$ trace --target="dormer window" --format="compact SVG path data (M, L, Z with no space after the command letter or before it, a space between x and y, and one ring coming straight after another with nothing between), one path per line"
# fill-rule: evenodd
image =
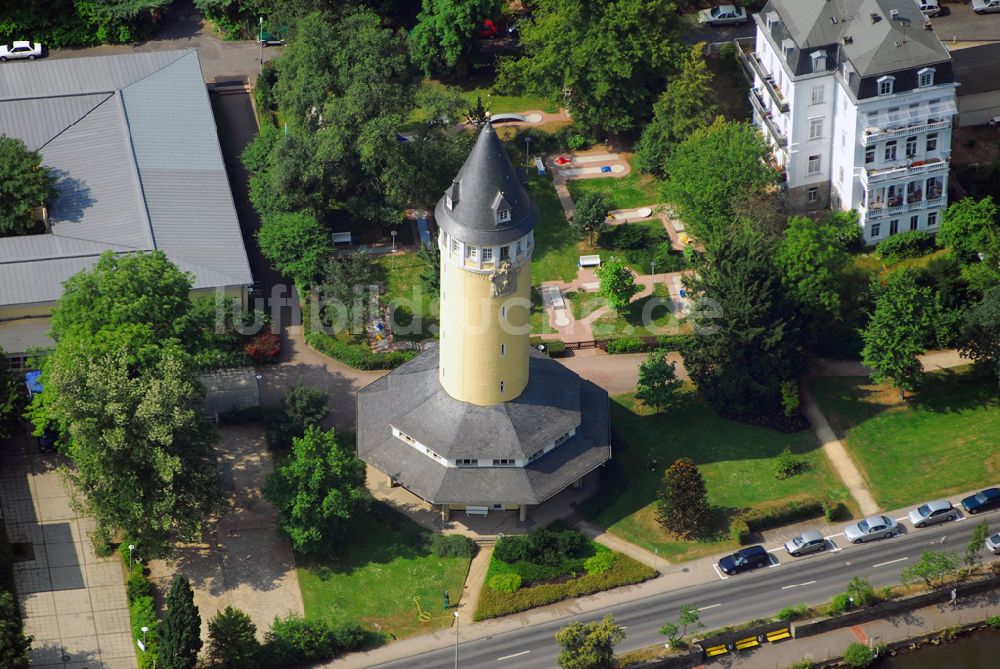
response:
M782 50L786 59L790 62L792 55L794 51L795 45L794 41L790 39L784 39L782 43Z
M453 201L450 195L451 194L446 194L445 202L446 204L447 209L452 210L453 208Z
M511 218L511 210L507 208L498 210L498 222L503 223L510 222Z
M815 51L810 55L812 63L812 72L824 72L827 68L827 55L825 51Z
M766 24L768 29L771 30L778 23L779 19L777 12L771 11L766 13Z
M934 68L924 68L918 71L918 86L921 88L929 87L934 85L934 78L935 72Z
M459 202L460 188L460 181L453 181L451 187L446 191L445 198L445 203L448 210L452 210L455 203Z
M491 206L496 216L496 222L498 225L504 223L509 223L512 219L511 205L506 199L503 191L498 191L495 196Z
M892 94L894 89L894 77L890 76L884 76L877 79L878 87L878 95L881 96Z

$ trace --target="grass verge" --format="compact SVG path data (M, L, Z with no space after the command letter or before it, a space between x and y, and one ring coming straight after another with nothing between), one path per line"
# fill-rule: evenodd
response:
M653 176L640 174L636 168L632 154L622 154L627 160L632 169L628 175L618 178L614 177L591 179L568 179L567 185L574 202L587 193L596 192L605 196L612 210L633 208L656 205L662 201L660 190L662 181Z

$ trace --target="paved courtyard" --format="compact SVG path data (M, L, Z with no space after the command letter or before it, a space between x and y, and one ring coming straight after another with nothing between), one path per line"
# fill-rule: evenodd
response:
M0 505L10 541L15 551L15 580L27 633L35 637L29 660L33 667L55 667L69 669L123 669L136 667L135 647L131 637L122 568L116 556L100 559L94 554L88 535L94 527L93 521L74 512L56 468L64 461L60 455L38 453L32 438L21 432L8 442L0 443Z

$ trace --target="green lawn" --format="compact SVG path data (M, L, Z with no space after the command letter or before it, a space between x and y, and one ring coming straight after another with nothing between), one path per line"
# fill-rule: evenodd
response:
M596 320L591 328L596 338L614 337L623 335L648 336L675 334L683 331L684 327L678 317L670 311L669 288L664 284L657 283L654 287L654 294L636 300L629 305L629 310L621 315L616 315L612 312ZM648 310L647 319L643 319L643 313Z
M736 513L786 502L824 496L847 502L847 493L821 451L811 431L789 434L726 420L716 415L692 392L685 392L675 408L654 415L630 394L618 396L611 405L614 457L605 473L604 488L616 491L608 504L608 496L590 500L580 507L583 514L622 538L651 550L656 547L661 555L672 561L691 559L736 547L726 532L729 519ZM669 536L655 520L655 494L664 470L679 457L693 458L706 480L710 502L717 512L713 538L697 541L676 540ZM776 458L786 446L809 463L805 472L786 480L777 480L772 472Z
M594 247L581 237L567 220L550 177L531 174L528 191L532 201L539 209L539 222L534 232L535 248L532 259L532 284L537 285L544 281L557 280L570 281L574 279L577 273L578 256L594 252Z
M377 624L384 632L399 638L449 627L453 622L453 612L443 610L442 596L445 591L450 593L453 607L458 602L470 564L469 558L436 558L424 546L430 533L381 503L376 503L362 526L330 553L330 559L319 561L298 556L298 575L306 617L340 622L355 620L370 628ZM420 607L431 614L428 622L420 622L415 598L419 598Z
M870 382L867 378L818 378L813 382L814 395L824 413L862 469L875 498L883 508L892 509L959 492L996 484L1000 474L1000 451L997 447L1000 430L1000 402L994 377L968 368L931 373L921 391L905 403L900 402L896 391Z
M439 310L438 297L426 291L419 276L424 265L415 251L408 251L391 256L380 256L375 259L381 269L381 273L386 289L380 298L394 307L393 317L396 338L418 341L436 336L439 319Z
M655 205L662 202L660 191L661 181L652 176L638 174L632 155L625 155L632 168L631 173L621 178L610 177L606 178L568 180L567 184L572 198L575 202L587 192L597 192L605 195L612 210L633 208Z

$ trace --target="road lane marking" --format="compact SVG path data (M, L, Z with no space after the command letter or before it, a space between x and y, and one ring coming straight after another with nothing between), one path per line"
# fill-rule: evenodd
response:
M721 603L715 603L717 604L710 605L703 607L698 608L697 610L699 611L703 611L715 608L721 606Z
M872 568L876 568L897 563L908 560L910 557L903 557L897 559L873 565Z
M908 520L908 516L903 516L905 517L897 518L894 520L898 523L899 523L903 522L907 520Z
M812 581L804 582L805 583L787 585L782 587L781 590L786 590L791 588L810 585L816 583L814 579Z
M521 652L497 658L497 661L501 661L510 659L522 656L526 654L530 653L530 650L526 650Z
M840 536L844 536L843 532L835 534L834 534L824 537L826 540L830 541L835 538Z
M729 576L723 575L717 564L712 564L713 568L721 580L728 580Z

